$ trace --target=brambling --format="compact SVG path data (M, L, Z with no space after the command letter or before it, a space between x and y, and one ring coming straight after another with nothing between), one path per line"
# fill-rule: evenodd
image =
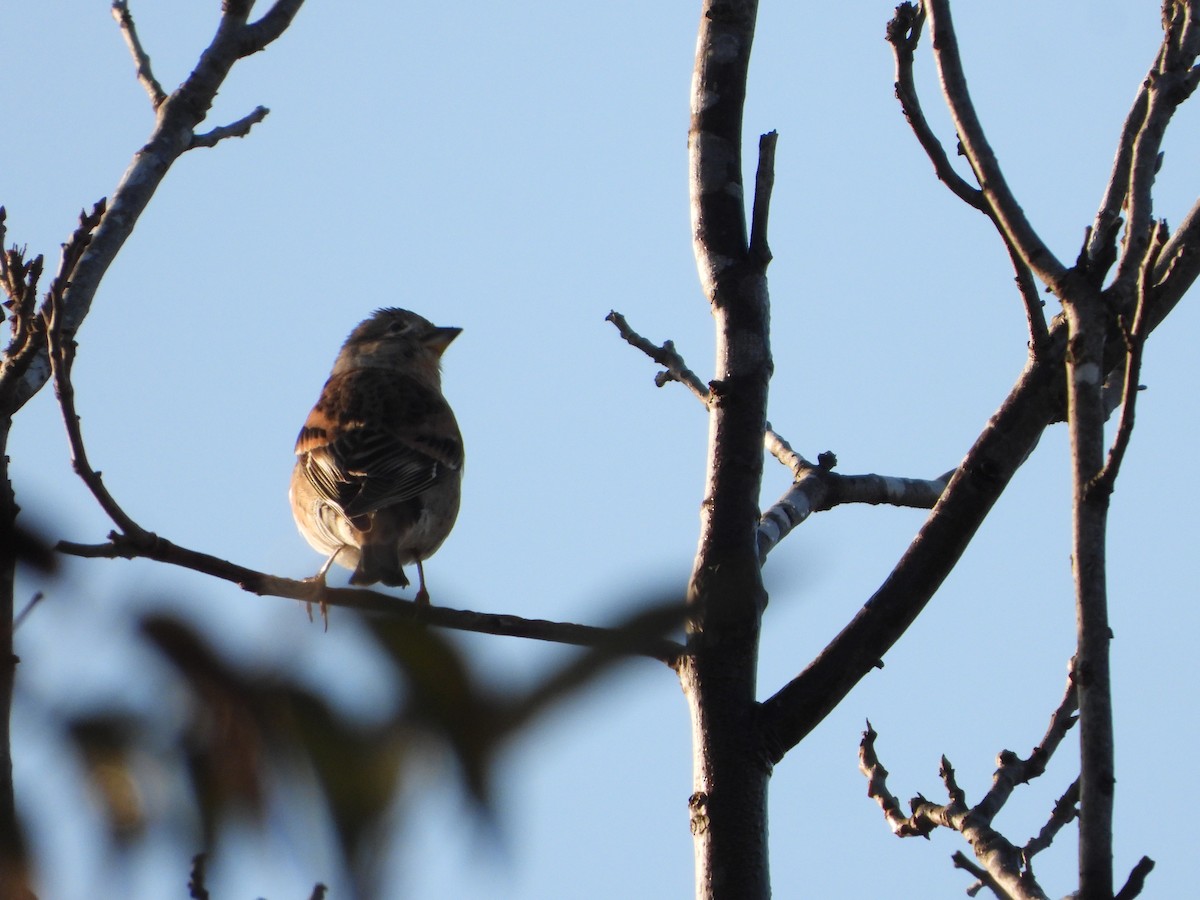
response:
M381 308L354 329L336 357L332 372L298 436L289 495L296 524L310 546L329 557L317 577L322 580L332 562L354 570L349 582L357 585L382 584L403 587L410 584L401 567L415 563L420 581L416 602L429 603L422 565L446 539L458 515L464 458L463 443L455 417L441 392L440 364L443 352L462 329L436 326L408 309Z

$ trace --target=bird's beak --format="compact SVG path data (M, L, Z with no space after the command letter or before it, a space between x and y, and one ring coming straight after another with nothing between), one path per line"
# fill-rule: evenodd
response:
M424 343L440 355L457 336L461 333L462 329L457 327L436 327L428 336L424 338Z

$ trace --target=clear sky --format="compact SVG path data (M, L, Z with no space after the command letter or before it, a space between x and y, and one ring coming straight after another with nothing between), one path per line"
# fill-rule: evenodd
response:
M703 378L711 371L712 325L691 257L686 180L688 101L698 2L339 4L309 0L286 35L233 70L209 121L221 125L265 104L273 112L248 138L187 154L172 171L104 282L81 332L75 383L90 453L112 491L139 522L178 543L283 576L311 575L320 561L295 532L285 498L294 438L347 331L375 307L398 304L465 331L445 355L445 389L464 431L468 463L459 525L426 569L435 604L605 624L652 596L684 588L696 542L707 429L702 407L681 387L654 388L654 365L621 342L603 317L614 307L654 342L670 338ZM1025 356L1024 316L1003 248L986 220L939 185L893 99L891 55L883 33L893 5L763 3L750 77L746 146L770 128L780 131L772 219L773 425L808 457L832 449L843 471L933 477L956 465L1020 372ZM932 604L877 671L777 767L770 792L773 883L776 897L961 896L970 879L949 864L960 836L901 842L890 835L857 770L857 742L869 716L896 795L944 799L936 768L946 753L972 802L987 789L998 750L1030 751L1061 694L1073 645L1066 434L1049 430ZM683 897L692 891L690 725L676 678L665 666L638 660L537 724L501 758L497 781L501 850L475 826L447 763L432 752L411 780L389 882L393 897ZM104 861L37 702L71 705L118 695L135 707L153 703L161 690L129 639L131 613L159 604L186 615L236 655L302 673L348 702L372 701L371 669L354 658L350 616L336 612L326 635L297 606L148 562L75 562L17 635L26 700L17 709L17 783L47 854L44 897L181 896L192 847L155 844L123 869ZM1195 784L1177 774L1199 737L1197 691L1196 482L1185 473L1197 433L1192 337L1200 323L1189 297L1148 344L1136 435L1114 498L1110 552L1118 774L1116 864L1118 881L1143 853L1157 860L1148 896L1183 896L1191 889ZM1020 202L1059 258L1073 260L1101 195L1124 113L1159 44L1158 3L1023 1L1004 8L960 2L955 18L978 111ZM9 238L53 259L81 208L110 193L152 125L152 113L103 0L62 0L10 9L0 41L7 127L0 129L0 202L8 207ZM759 692L765 698L799 671L877 587L923 520L920 510L845 508L813 517L770 556ZM52 391L45 389L17 418L9 450L20 503L52 535L100 542L110 527L72 473ZM297 897L333 875L299 824L265 846L243 838L211 872L214 897ZM170 90L189 72L215 25L218 2L141 3L132 7L158 77ZM1200 107L1187 105L1170 130L1155 211L1174 226L1200 193ZM569 655L565 649L505 638L455 637L481 674L499 684L525 684ZM1078 770L1070 738L1044 778L1018 792L996 824L1018 843L1034 833ZM1074 889L1075 836L1069 828L1034 867L1052 897ZM926 47L918 67L924 103L943 140L953 146ZM768 459L764 506L786 490L788 472Z

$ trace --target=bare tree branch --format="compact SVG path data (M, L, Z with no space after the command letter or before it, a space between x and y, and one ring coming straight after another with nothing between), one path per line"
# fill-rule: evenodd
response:
M925 118L913 78L914 52L918 44L926 15L923 5L905 2L896 7L894 18L887 25L886 38L892 46L895 59L895 93L904 114L919 142L933 164L936 175L953 193L970 206L986 214L989 208L981 190L971 185L956 172L944 148Z
M796 527L813 513L828 510L843 504L889 505L914 508L932 509L954 473L950 472L937 479L930 480L884 476L874 474L842 475L824 466L807 464L801 474L785 494L762 514L758 530L759 556L764 560L769 552Z
M969 807L948 760L943 756L939 771L949 798L946 805L932 803L919 795L910 803L912 814L906 818L900 810L899 804L886 788L887 771L879 761L874 748L876 734L869 724L860 744L860 770L868 779L868 793L880 806L893 833L900 837L925 836L939 826L959 831L968 842L981 866L977 867L964 858L955 864L969 871L1001 897L1017 900L1049 900L1030 872L1022 866L1022 852L991 826L991 815L979 805Z
M1143 890L1146 878L1155 866L1155 862L1148 857L1143 856L1132 870L1126 883L1114 897L1114 900L1134 900Z
M859 680L877 667L884 654L912 623L955 564L998 497L1037 442L1043 430L1061 408L1061 369L1065 352L1065 327L1053 330L1046 354L1028 366L955 472L927 520L889 576L858 613L805 670L762 704L758 720L771 758L778 761L832 710Z
M632 329L622 314L614 310L606 316L605 320L613 323L622 338L633 347L640 350L666 370L655 376L655 383L659 388L671 381L676 381L687 387L703 403L707 406L710 398L707 385L689 368L676 350L673 341L666 341L660 346L655 345Z
M1169 238L1159 254L1150 279L1151 289L1147 297L1147 331L1153 331L1166 317L1200 276L1200 199L1189 210L1183 221Z
M243 33L243 56L259 52L283 34L302 6L303 0L277 0L270 9L256 22L245 27Z
M1004 242L1015 272L1015 277L1025 309L1030 338L1030 350L1035 356L1044 351L1048 335L1043 303L1039 296L1030 271L981 190L970 185L955 171L941 143L934 134L922 111L913 76L914 51L919 41L925 17L925 7L906 2L897 6L894 18L887 24L887 39L893 48L896 67L895 92L904 113L917 138L932 162L937 176L960 199L991 218Z
M85 318L102 279L171 166L193 143L196 126L203 121L232 66L243 56L262 49L280 35L299 8L303 0L280 0L254 26L244 23L249 4L226 2L215 36L185 81L159 103L155 124L148 141L138 150L109 201L105 212L62 297L59 324L67 340L72 338ZM44 386L51 373L43 346L14 388L5 412L11 415Z
M773 259L767 238L770 202L774 184L774 165L778 134L774 130L761 136L759 140L759 161L756 175L755 190L751 221L749 252L751 256L765 266Z
M108 544L94 545L60 542L57 549L67 554L90 558L145 558L193 570L237 584L249 592L330 606L337 606L396 616L451 629L512 636L598 648L605 652L586 671L606 663L611 656L643 654L674 666L685 649L677 643L660 637L663 631L682 624L685 607L679 605L670 610L673 620L660 615L656 622L665 626L657 631L613 629L435 607L364 589L330 589L322 579L293 580L266 574L177 545L141 527L121 507L104 486L100 474L89 463L74 400L74 389L70 378L75 346L64 341L58 316L62 303L52 294L48 339L56 389L66 426L74 469L120 531L110 532Z
M792 530L811 514L848 503L886 504L931 509L949 479L950 473L933 480L902 478L874 475L847 476L833 473L830 466L810 463L767 423L764 435L764 448L791 470L796 480L787 493L761 515L757 538L760 561ZM689 369L671 341L658 346L634 331L620 313L613 311L605 318L616 326L623 339L666 369L654 379L658 387L675 380L683 384L707 406L710 399L709 391L697 375Z
M1081 290L1072 290L1061 296L1069 334L1066 361L1067 401L1072 470L1072 570L1075 587L1077 647L1073 675L1079 698L1081 763L1080 769L1079 886L1082 897L1112 897L1112 834L1115 775L1110 666L1110 640L1106 580L1106 536L1109 494L1092 489L1104 463L1104 425L1107 417L1103 396L1108 308L1098 291L1085 284Z
M1030 339L1029 348L1031 353L1035 358L1045 353L1049 340L1049 333L1044 308L1044 302L1041 298L1031 272L1011 242L1006 239L1004 243L1014 270L1014 280L1018 288L1024 307Z
M266 107L258 106L252 112L228 125L215 128L202 134L193 135L188 150L202 147L207 148L213 147L222 140L233 137L244 137L248 135L252 127L265 119L269 112Z
M1149 74L1139 88L1133 104L1124 122L1109 180L1093 224L1089 230L1085 248L1088 270L1096 287L1102 282L1117 257L1116 240L1122 223L1121 213L1128 188L1134 141L1144 122L1148 103Z
M106 514L135 543L146 540L147 535L124 511L107 490L99 474L89 463L81 434L80 419L75 407L73 386L70 375L75 355L75 343L63 337L61 317L61 294L52 288L46 329L49 353L58 399L68 436L73 468L83 481Z
M994 895L1002 900L1011 900L1011 895L1001 887L995 878L985 869L975 864L961 851L956 851L951 858L955 867L966 871L977 879L977 884L966 890L968 896L976 896L980 887L986 887L992 891Z
M905 815L898 800L887 788L886 781L889 773L879 760L874 747L875 740L878 736L868 719L859 750L859 769L868 781L867 796L876 801L893 833L900 837L917 836L927 837L940 823L927 818Z
M1027 842L1021 850L1027 868L1031 866L1032 857L1049 847L1060 830L1078 817L1079 782L1077 778L1063 795L1058 798L1047 822L1034 837Z
M947 104L967 157L979 181L981 190L1001 232L1035 274L1058 294L1063 288L1061 284L1067 273L1066 267L1058 260L1033 229L1008 186L993 150L987 140L972 103L963 71L948 0L927 0L924 4L931 26L933 51Z
M1091 489L1111 493L1132 436L1143 354L1146 337L1146 312L1150 286L1148 281L1167 238L1166 224L1161 222L1140 271L1135 289L1136 301L1132 324L1127 325L1123 316L1119 318L1127 357L1123 366L1122 409L1116 433L1105 464L1092 483Z
M1164 39L1155 65L1146 81L1148 93L1145 116L1133 137L1128 180L1124 200L1128 213L1123 251L1112 288L1123 299L1133 293L1135 283L1145 265L1152 241L1153 221L1152 186L1161 162L1161 147L1166 128L1179 105L1189 97L1196 87L1200 74L1193 66L1200 51L1200 23L1187 3L1164 4Z
M153 74L150 58L144 49L138 36L132 15L129 10L127 0L113 0L111 12L118 24L135 64L137 78L146 91L155 110L166 100L167 94Z
M109 543L96 545L60 541L56 549L66 554L86 558L143 558L181 567L234 583L251 593L381 614L450 629L593 647L628 646L628 654L651 657L673 666L685 650L680 644L663 638L642 635L640 641L613 629L434 606L422 606L411 600L362 588L331 588L311 579L297 580L270 575L206 554L179 546L142 528L140 538L114 532L109 535Z
M1068 680L1067 688L1061 701L1052 716L1046 733L1027 758L1022 759L1010 751L1002 751L998 757L998 767L994 773L992 787L973 810L974 815L990 824L1003 807L1017 785L1024 784L1044 774L1047 764L1069 730L1075 725L1078 706L1077 692L1073 681Z

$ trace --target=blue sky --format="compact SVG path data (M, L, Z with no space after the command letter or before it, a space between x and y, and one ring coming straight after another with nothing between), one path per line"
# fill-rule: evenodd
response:
M79 337L78 400L92 460L133 518L176 542L280 575L307 576L320 562L293 528L285 496L294 438L348 330L378 305L402 305L465 331L446 354L444 381L468 447L463 509L453 535L426 567L435 604L601 624L685 583L696 542L707 430L702 408L680 387L654 388L654 365L621 342L603 317L614 307L652 341L670 338L703 378L711 371L712 325L691 258L686 181L687 107L698 3L333 4L310 0L278 43L234 69L208 121L224 125L262 103L273 111L249 138L187 154L170 174L106 279ZM745 137L780 131L772 217L773 425L808 457L833 449L843 471L931 477L955 466L1022 369L1025 321L1004 251L986 220L942 189L897 108L884 29L892 4L763 4L751 71ZM1049 430L929 609L875 672L775 771L770 795L775 895L874 898L905 884L924 897L960 896L968 879L949 865L959 836L902 842L890 836L856 769L857 740L869 715L896 795L941 798L936 765L945 752L971 800L985 792L998 750L1029 752L1061 695L1073 642L1066 432ZM390 876L395 897L684 897L692 890L689 723L677 681L666 667L638 660L535 726L500 760L500 851L472 823L447 763L431 751L411 784ZM1200 324L1189 297L1148 343L1136 435L1114 498L1110 551L1118 773L1117 878L1144 853L1157 859L1150 895L1183 896L1192 851L1184 829L1198 798L1186 779L1163 779L1200 735L1189 709L1196 704L1195 482L1184 474L1197 431L1192 338ZM1158 46L1158 3L1060 2L992 10L959 3L955 20L979 113L1021 204L1059 258L1073 259L1101 196L1122 118ZM81 208L110 193L153 120L105 1L59 0L9 15L0 48L10 127L0 130L0 202L8 207L9 238L53 258ZM146 562L74 563L17 636L30 695L68 703L118 695L134 706L157 700L128 641L128 613L161 604L191 617L232 652L301 673L351 703L378 700L371 667L355 659L346 615L323 635L296 606ZM764 698L800 670L876 588L923 520L921 511L846 507L809 520L770 556L760 684ZM45 815L46 897L93 897L97 877L122 897L178 895L192 848L151 847L129 871L111 866L89 842L64 760L46 778L47 726L31 703L17 710L17 789ZM9 448L19 501L52 534L99 542L110 527L72 473L52 392L44 390L17 418ZM331 873L293 810L283 836L258 847L245 836L212 871L213 896L300 896ZM133 4L157 76L169 89L185 76L212 34L218 3ZM1185 106L1168 135L1155 212L1175 225L1200 193L1198 109ZM459 637L476 670L498 683L527 684L569 651L505 638ZM1070 739L1041 781L1018 792L997 825L1019 842L1035 832L1077 769ZM1073 889L1074 834L1065 833L1035 868L1053 897ZM917 70L927 111L945 141L953 143L927 52ZM768 460L764 506L786 490L788 471Z

